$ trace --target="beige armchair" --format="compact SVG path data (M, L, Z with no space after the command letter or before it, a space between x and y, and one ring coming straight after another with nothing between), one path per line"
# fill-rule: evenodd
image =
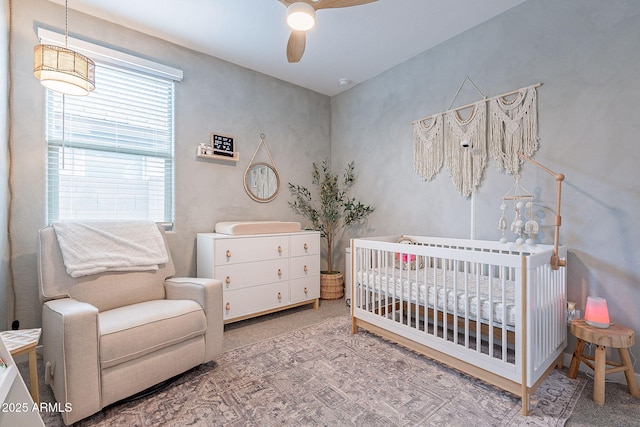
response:
M161 230L169 260L155 271L107 272L74 278L67 274L54 228L47 227L39 231L39 248L38 257L40 297L43 303L42 323L43 327L43 362L45 366L45 382L50 385L57 401L72 410L61 414L65 423L70 424L95 413L108 405L128 397L201 364L211 361L223 352L222 284L219 280L188 278L172 278L175 271L164 232Z

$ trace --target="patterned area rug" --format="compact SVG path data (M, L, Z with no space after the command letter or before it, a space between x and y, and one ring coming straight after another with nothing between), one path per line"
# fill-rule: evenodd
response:
M216 362L200 366L177 378L171 385L144 398L114 405L76 424L80 426L136 426L151 425L174 426L338 426L563 426L586 383L585 379L569 380L564 372L555 370L542 384L531 399L531 415L523 418L519 398L366 332L350 334L351 322L349 317L337 317L322 323L224 353ZM42 413L47 426L63 425L59 415Z

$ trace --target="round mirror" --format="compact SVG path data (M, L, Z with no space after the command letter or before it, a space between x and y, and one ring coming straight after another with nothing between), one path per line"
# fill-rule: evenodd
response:
M247 193L251 198L259 202L268 202L274 199L278 194L280 186L280 179L278 174L274 167L269 164L260 162L251 164L246 170L244 180L244 186Z

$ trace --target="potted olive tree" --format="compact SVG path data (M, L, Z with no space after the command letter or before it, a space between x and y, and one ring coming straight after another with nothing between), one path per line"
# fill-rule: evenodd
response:
M344 294L344 278L341 272L332 270L332 261L334 238L347 227L364 220L374 211L373 207L361 203L346 195L355 182L354 167L354 162L349 162L341 181L337 174L333 174L327 160L324 160L320 166L313 162L312 177L312 182L317 189L318 199L314 199L312 193L305 187L289 183L289 190L294 199L288 203L294 211L311 221L313 230L319 231L322 238L326 239L327 259L327 270L321 271L321 299L340 299Z

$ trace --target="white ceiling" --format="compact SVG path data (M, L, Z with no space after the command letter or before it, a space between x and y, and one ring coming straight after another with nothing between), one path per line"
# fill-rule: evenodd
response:
M318 10L316 17L316 26L307 35L306 51L300 62L291 64L286 59L286 46L290 31L285 23L286 7L277 0L69 0L69 9L74 9L231 62L327 95L332 96L393 67L436 45L485 21L521 3L526 0L383 0L356 7ZM69 13L69 31L73 33L73 14ZM347 79L349 84L340 86L340 79ZM64 0L49 0L55 3L64 5Z

